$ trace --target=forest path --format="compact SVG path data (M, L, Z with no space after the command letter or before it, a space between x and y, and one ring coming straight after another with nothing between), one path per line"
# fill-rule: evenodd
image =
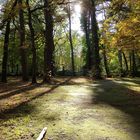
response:
M43 127L48 127L48 131L45 139L49 138L51 140L139 140L140 136L140 79L111 79L91 82L88 78L72 78L63 84L58 86L46 94L27 103L18 107L10 112L5 114L0 121L0 133L2 140L25 140L29 139L31 140L36 139ZM47 85L43 85L35 89L34 91L41 90L41 92L46 89ZM29 90L27 94L30 94Z

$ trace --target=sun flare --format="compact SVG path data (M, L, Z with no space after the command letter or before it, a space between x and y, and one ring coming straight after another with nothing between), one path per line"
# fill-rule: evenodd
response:
M81 12L81 5L80 4L76 4L74 7L75 12L76 14L80 14Z

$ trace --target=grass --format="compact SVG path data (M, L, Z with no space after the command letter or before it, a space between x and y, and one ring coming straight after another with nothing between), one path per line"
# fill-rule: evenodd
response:
M21 83L16 86L16 91L12 91L12 86L11 86L14 80L11 81L5 90L6 85L0 86L3 87L0 94L0 104L3 106L0 106L1 113L0 120L0 132L1 140L32 140L36 139L43 127L48 127L48 131L45 139L49 138L55 140L139 140L140 136L140 79L137 78L133 79L129 78L123 79L111 79L96 81L93 82L86 78L80 78L66 79L68 78L63 79L59 78L58 81L64 83L60 85L46 85L48 84L40 85L36 85L31 87L30 83ZM67 83L63 81L67 80ZM12 92L12 96L10 93Z

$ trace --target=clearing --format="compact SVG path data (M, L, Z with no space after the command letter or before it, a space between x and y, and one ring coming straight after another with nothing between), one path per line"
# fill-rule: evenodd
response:
M45 84L40 84L32 85L29 83L24 83L17 79L10 79L10 82L7 84L0 84L0 134L1 140L35 140L38 136L41 131L44 127L48 127L48 131L45 140L48 138L51 140L140 140L140 79L136 78L132 79L131 78L117 79L111 79L96 81L91 81L90 79L83 77L70 78L69 76L64 78L55 78L54 80L56 84L49 85Z

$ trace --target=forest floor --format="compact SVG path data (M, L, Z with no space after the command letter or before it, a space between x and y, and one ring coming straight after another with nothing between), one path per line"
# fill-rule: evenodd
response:
M22 83L19 79L9 78L10 82L8 84L4 84L0 83L0 140L35 140L38 136L41 131L44 127L48 128L47 134L45 140L49 139L50 140L140 140L140 79L136 78L133 79L129 78L125 78L121 79L117 78L104 80L94 81L84 77L78 77L74 78L66 77L64 78L55 78L54 80L55 84L49 85L45 84L41 84L32 85L28 82Z

